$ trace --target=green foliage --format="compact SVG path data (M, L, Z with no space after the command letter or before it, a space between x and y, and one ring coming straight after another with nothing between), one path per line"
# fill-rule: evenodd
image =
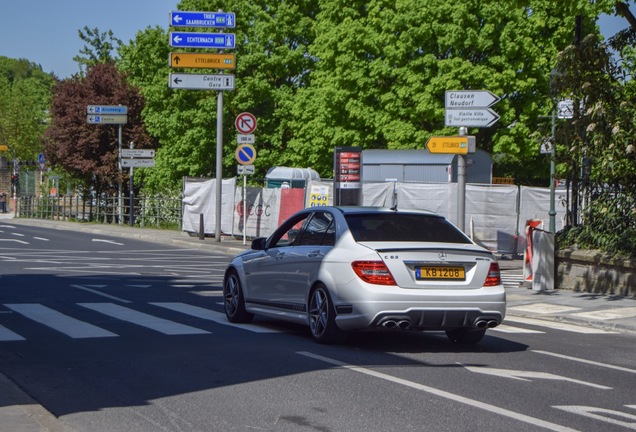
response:
M53 76L43 72L40 66L23 59L19 60L10 59L6 57L0 57L0 144L7 144L12 148L14 155L22 160L37 160L37 155L42 152L42 143L43 135L49 115L50 93L55 81Z
M87 69L98 64L112 64L116 61L113 53L122 46L122 41L114 36L112 30L101 33L98 28L91 29L85 26L83 30L78 30L78 34L81 40L87 44L80 50L80 55L75 56L73 60L77 62L80 70L80 75L83 75Z
M625 72L634 71L634 57L625 55L622 67L618 67L607 47L596 35L590 34L581 40L579 45L567 47L559 56L559 64L555 88L558 98L571 98L574 102L574 117L571 122L563 122L557 132L558 142L567 143L563 152L559 152L559 157L582 198L580 203L575 199L570 210L575 227L562 235L561 246L577 244L581 247L600 249L610 253L636 256L636 141L636 127L633 120L636 115L636 89L633 80L625 80Z

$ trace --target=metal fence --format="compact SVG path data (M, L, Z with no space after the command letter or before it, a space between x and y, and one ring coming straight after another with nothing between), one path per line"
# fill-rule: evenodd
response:
M131 212L130 198L125 198L120 202L118 197L108 197L92 198L87 200L74 196L47 197L25 196L19 196L17 203L17 217L80 221L115 224L124 224L142 227L152 227L174 229L181 229L182 221L182 202L181 198L155 196L149 197L142 196L134 198Z

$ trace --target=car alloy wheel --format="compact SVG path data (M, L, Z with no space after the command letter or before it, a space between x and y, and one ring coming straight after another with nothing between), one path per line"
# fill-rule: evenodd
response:
M224 305L225 312L227 317L230 322L239 323L243 323L250 322L253 318L253 314L247 312L245 308L245 303L241 284L237 273L235 270L231 270L226 276L223 287Z
M310 296L309 307L309 324L312 335L317 342L326 344L342 342L346 337L346 333L339 329L335 321L336 314L335 309L325 285L318 285L312 292Z

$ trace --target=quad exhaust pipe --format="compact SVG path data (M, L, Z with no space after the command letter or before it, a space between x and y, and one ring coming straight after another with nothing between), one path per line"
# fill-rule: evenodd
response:
M480 319L475 322L475 326L478 328L482 329L487 328L491 328L495 327L499 325L499 322L495 320L490 320Z
M411 324L409 320L397 320L389 319L382 322L380 326L390 329L394 328L398 328L404 330L409 329Z

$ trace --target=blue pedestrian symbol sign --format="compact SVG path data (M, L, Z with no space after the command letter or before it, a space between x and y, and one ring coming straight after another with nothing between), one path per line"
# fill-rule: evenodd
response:
M237 162L242 165L247 165L252 164L256 157L256 151L253 145L249 144L242 144L238 146L235 154Z

